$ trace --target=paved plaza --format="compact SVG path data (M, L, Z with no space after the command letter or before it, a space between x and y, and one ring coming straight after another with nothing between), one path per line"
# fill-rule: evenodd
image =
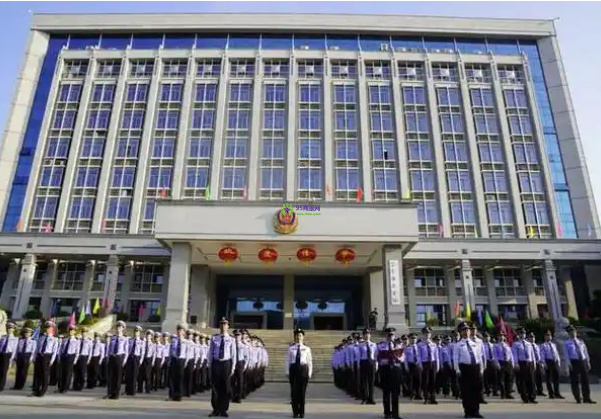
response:
M134 398L123 397L118 401L102 400L103 389L65 395L53 394L52 391L43 399L26 397L26 393L7 390L0 394L0 419L63 419L67 417L77 417L83 419L109 419L206 418L210 410L209 394L203 394L179 403L164 401L165 394L141 395ZM539 405L524 405L518 401L501 401L494 399L489 405L483 406L482 412L487 418L538 419L592 419L601 417L601 405L577 405L570 399L554 401L541 397ZM308 387L306 419L352 418L381 418L381 406L362 406L349 398L331 384L313 384ZM289 388L287 383L270 383L253 394L242 404L232 404L229 415L233 419L267 419L292 417L288 401ZM404 400L400 408L404 418L412 419L463 418L459 401L440 399L437 406L424 406L417 402L413 403ZM601 386L596 384L593 388L593 398L601 402ZM568 385L563 385L563 392L566 397L570 397Z

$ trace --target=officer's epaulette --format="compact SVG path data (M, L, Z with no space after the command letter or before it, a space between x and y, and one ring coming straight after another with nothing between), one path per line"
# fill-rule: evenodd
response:
M217 333L212 336L213 338L218 336L221 334Z

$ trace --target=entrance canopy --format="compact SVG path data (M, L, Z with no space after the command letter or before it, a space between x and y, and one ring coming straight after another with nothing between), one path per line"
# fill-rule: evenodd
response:
M289 270L299 268L298 250L305 248L313 249L315 258L310 264L310 269L333 268L337 267L354 270L364 270L371 266L382 267L382 245L402 245L405 253L418 241L418 232L416 210L413 204L373 204L303 203L281 204L241 201L225 202L185 201L161 201L157 209L155 237L165 245L171 247L176 243L188 242L192 248L191 264L206 265L218 270L224 267L224 262L218 253L229 246L237 252L236 263L227 267L229 271L236 268L245 270L265 267L259 253L264 249L274 249L277 253L277 260L274 264L278 269ZM336 254L342 249L351 249L355 259L346 267L336 261Z

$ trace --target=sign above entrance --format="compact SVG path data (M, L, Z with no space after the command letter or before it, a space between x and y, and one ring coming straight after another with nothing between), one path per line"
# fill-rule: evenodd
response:
M274 231L280 234L292 234L297 230L298 226L298 217L291 204L284 204L282 209L277 212L274 217Z

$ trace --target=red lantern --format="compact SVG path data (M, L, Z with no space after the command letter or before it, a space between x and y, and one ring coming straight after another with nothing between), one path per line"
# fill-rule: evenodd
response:
M347 265L355 259L355 253L352 249L344 248L339 250L338 250L335 255L335 259L340 263Z
M276 262L278 257L278 254L276 250L272 248L264 248L259 251L258 256L259 260L267 264L271 264Z
M299 261L303 262L307 265L314 261L317 255L316 251L314 249L305 247L306 248L300 248L297 252L297 257Z
M218 257L227 264L230 264L234 262L239 257L239 253L237 249L233 247L229 246L224 246L226 247L221 248L218 253Z

